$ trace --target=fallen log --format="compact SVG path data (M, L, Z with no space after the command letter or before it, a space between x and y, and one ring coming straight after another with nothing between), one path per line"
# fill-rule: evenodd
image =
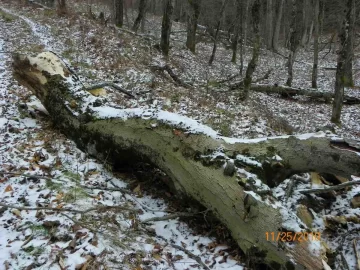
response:
M167 174L171 180L168 184L185 198L189 197L196 200L210 210L225 224L240 247L248 256L253 264L262 267L266 264L272 269L323 269L321 254L310 249L311 242L294 241L291 245L278 239L279 234L286 232L299 232L310 229L300 222L296 215L280 205L274 206L275 198L271 196L270 186L274 186L295 173L313 171L330 173L346 177L360 174L360 157L356 150L345 147L346 142L320 133L298 136L291 136L246 140L222 137L213 130L189 118L164 111L133 109L117 109L106 105L106 98L92 96L57 57L48 51L35 57L15 55L13 62L13 74L20 83L30 89L40 100L48 111L55 124L82 149L99 159L111 162L115 170L122 166L130 166L136 162L145 162L157 167ZM333 141L342 142L341 147L332 147ZM275 234L274 238L266 237Z
M331 101L334 97L334 93L330 92L326 92L315 89L309 89L289 87L287 86L274 85L252 84L250 89L253 91L265 93L270 94L280 94L283 96L291 96L302 95L317 99L322 99L327 102ZM360 104L360 99L352 96L344 95L344 100L342 101L346 104ZM238 89L240 92L242 87L243 86L237 85L237 87L230 86L229 89L234 90Z

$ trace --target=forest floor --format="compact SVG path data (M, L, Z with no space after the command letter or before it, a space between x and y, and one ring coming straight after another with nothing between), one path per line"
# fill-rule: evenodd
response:
M188 116L210 126L226 137L250 138L311 132L329 129L344 137L360 139L360 105L344 105L341 128L329 122L332 106L302 97L287 99L274 95L251 93L249 101L239 102L236 92L227 92L227 85L218 82L239 73L239 65L230 63L231 51L220 45L213 66L207 64L212 48L208 42L198 42L195 56L185 49L182 23L174 23L173 46L167 61L156 49L160 27L159 18L148 16L145 34L134 35L88 17L84 7L75 2L68 17L58 17L55 11L32 6L19 6L12 1L0 0L0 181L1 203L31 207L48 207L38 211L0 208L0 269L198 269L202 263L214 269L243 269L245 261L239 250L233 246L227 231L220 225L207 220L207 213L197 209L201 214L184 222L178 218L145 223L146 219L164 216L187 210L188 205L178 206L175 196L147 177L149 168L139 168L130 179L128 174L113 173L106 163L93 160L58 132L55 123L51 123L39 101L26 89L17 84L11 73L11 53L35 54L42 51L52 51L59 55L79 76L85 85L111 80L137 97L133 99L115 90L107 89L113 106L124 108L162 109ZM255 77L260 78L272 67L272 72L264 84L284 84L286 77L285 58L278 54L262 50ZM294 87L310 87L312 54L310 49L301 49L294 67ZM320 53L319 88L323 91L333 91L335 72L324 67L336 67L336 56L326 48ZM193 86L186 88L176 85L168 75L152 70L151 66L169 64L182 80ZM355 265L355 252L344 242L345 258L350 266ZM355 75L355 88L346 90L346 94L360 97L360 74ZM85 212L91 208L107 205L120 207L113 211ZM349 207L345 202L330 209L328 214L335 214ZM81 209L84 213L68 212L54 213L50 208ZM286 181L274 191L278 198L283 197ZM245 64L251 56L251 48L246 48ZM360 60L354 62L355 74L360 67ZM324 226L319 217L315 223L319 228ZM101 7L94 7L93 12L107 11ZM347 200L360 191L356 189L348 195Z

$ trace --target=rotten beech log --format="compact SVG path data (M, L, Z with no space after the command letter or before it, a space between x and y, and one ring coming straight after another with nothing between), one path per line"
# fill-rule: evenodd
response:
M30 89L39 99L48 111L54 123L82 149L101 160L108 160L114 167L131 165L136 162L146 162L160 169L168 175L171 180L170 186L185 198L189 197L196 200L210 210L225 224L240 247L254 263L264 263L275 269L322 269L322 258L307 248L310 242L295 242L291 245L265 238L267 232L277 234L281 231L295 231L287 225L285 217L299 221L296 217L280 206L274 207L273 202L277 200L263 190L270 191L269 186L274 186L294 173L314 171L330 173L346 177L360 174L360 158L355 147L350 147L344 140L328 137L323 133L308 135L245 140L221 137L213 130L198 123L194 120L165 111L134 109L120 109L109 107L106 102L106 97L96 97L87 92L74 74L53 53L45 52L34 57L15 55L13 62L13 74L20 83ZM254 185L239 180L238 169L246 173L247 177ZM234 163L235 170L230 173L224 173L228 163ZM273 156L277 156L277 161L273 164Z

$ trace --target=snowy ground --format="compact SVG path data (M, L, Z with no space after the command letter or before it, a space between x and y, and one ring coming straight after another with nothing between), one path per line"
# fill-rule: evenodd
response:
M136 212L125 210L109 211L105 213L91 212L84 214L65 212L58 214L48 210L31 211L0 208L0 215L0 256L0 269L22 269L30 265L38 269L74 269L86 263L101 267L114 267L118 269L184 269L199 268L199 264L182 251L171 246L176 244L200 257L202 261L215 269L243 269L239 262L239 253L216 240L205 235L197 234L186 224L177 220L158 221L149 226L141 226L141 221L148 218L162 216L173 210L164 200L152 198L144 194L144 185L121 180L108 171L106 164L97 163L75 147L74 143L64 138L39 110L43 111L36 98L26 89L17 85L10 72L10 54L0 53L0 169L14 174L0 174L0 191L4 192L0 202L29 207L54 207L86 210L97 205L115 205L140 210ZM0 51L33 54L49 49L60 55L78 73L85 84L106 80L114 81L137 96L136 100L126 98L123 94L109 90L113 105L122 108L162 109L190 117L212 127L223 135L241 138L252 138L293 133L313 132L325 126L333 127L338 135L353 138L360 138L360 106L343 106L342 127L335 127L330 124L331 105L320 103L303 98L288 99L256 93L245 103L239 102L233 92L220 93L227 89L218 85L217 81L237 73L239 66L230 63L230 51L220 46L213 66L208 68L207 63L212 48L204 43L199 43L196 56L185 50L181 34L172 37L177 41L172 49L169 63L179 75L181 79L194 85L191 90L175 86L170 77L151 71L150 66L166 62L154 47L155 42L145 37L138 37L111 27L105 27L83 15L73 14L67 18L59 18L53 11L34 8L20 8L9 1L0 1L0 8L9 15L0 14ZM263 50L255 77L261 77L271 67L276 67L268 80L262 83L284 83L286 77L285 58ZM302 50L299 54L301 61L295 64L294 87L309 87L311 74L311 51ZM319 73L319 87L325 91L332 91L334 82L334 71L320 68ZM335 67L335 56L329 53L324 60L325 50L320 57L320 67ZM147 33L158 35L156 18L148 17ZM350 266L355 265L352 249L348 247L349 252L345 254ZM103 190L107 187L114 188L130 187L127 192ZM275 191L279 200L283 197L284 186L280 186ZM325 228L319 217L315 214L318 230ZM348 94L359 96L357 90L347 89ZM180 30L184 26L174 22L174 30ZM329 210L332 215L338 213L335 205ZM330 245L336 249L339 242L336 238ZM246 61L250 56L251 48L247 48ZM86 189L80 186L85 185L100 189ZM288 206L289 210L295 211L290 201ZM354 189L350 195L356 194L360 190ZM296 193L293 199L295 203L299 197ZM359 76L355 85L360 86ZM360 63L356 62L354 67L359 68ZM343 215L354 215L351 211ZM149 231L154 231L157 235L151 235ZM340 209L348 207L345 203Z

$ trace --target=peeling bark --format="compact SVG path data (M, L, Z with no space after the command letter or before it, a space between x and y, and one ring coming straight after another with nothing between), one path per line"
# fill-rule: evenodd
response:
M30 89L41 101L58 127L81 148L99 159L105 159L113 164L115 169L121 166L130 166L135 162L146 162L160 169L167 174L172 181L171 185L183 196L193 198L209 209L226 225L241 248L255 265L265 263L273 269L322 269L322 260L308 249L308 242L295 242L291 245L284 245L279 242L266 240L266 232L276 234L283 230L292 230L284 225L284 220L279 207L275 209L269 201L269 188L265 185L274 186L293 173L313 171L331 173L346 177L360 174L360 157L352 147L350 151L345 147L331 147L333 139L322 134L316 134L312 136L289 136L249 140L239 140L219 136L212 130L188 118L182 117L177 123L173 120L176 115L168 112L135 109L121 110L106 106L105 97L100 107L92 104L103 97L93 97L69 71L56 56L49 53L42 53L36 57L14 56L13 74L20 83ZM224 175L224 167L226 160L233 161L236 169L235 176ZM241 168L253 176L240 181L236 171ZM272 163L274 154L282 158L281 165ZM262 180L264 184L255 185L252 180L255 176ZM223 156L212 157L213 153L222 151ZM197 131L201 129L207 133Z

